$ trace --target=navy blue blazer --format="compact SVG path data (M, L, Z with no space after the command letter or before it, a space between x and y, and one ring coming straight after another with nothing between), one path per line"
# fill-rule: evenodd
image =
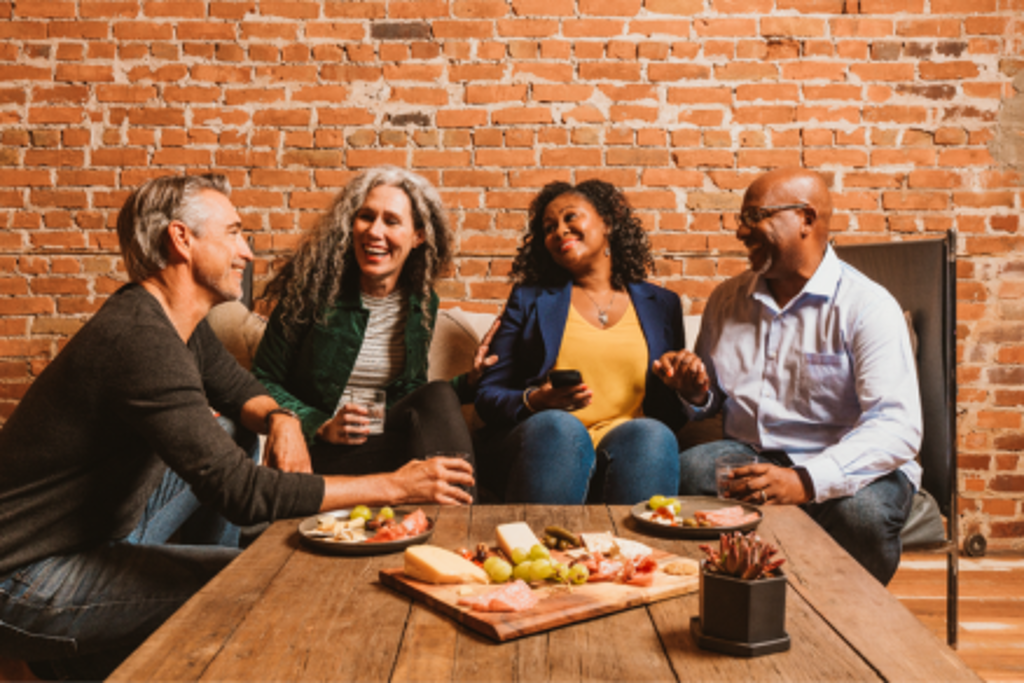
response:
M522 402L525 388L543 384L558 355L571 303L572 282L562 286L547 287L519 285L513 288L502 316L502 321L490 346L490 353L498 356L498 362L486 370L479 384L475 407L480 416L490 427L512 426L532 415ZM643 405L643 415L662 421L675 432L685 424L686 418L680 398L651 371L652 363L666 353L684 348L684 334L682 308L678 295L653 284L642 282L626 286L648 345L649 362Z

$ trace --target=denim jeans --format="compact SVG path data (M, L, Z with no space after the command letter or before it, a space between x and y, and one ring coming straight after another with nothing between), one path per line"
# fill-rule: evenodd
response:
M833 539L884 585L890 581L898 568L902 547L900 533L910 511L913 495L913 485L901 471L897 470L875 480L852 496L833 499L818 503L807 503L801 507L834 538ZM680 495L717 495L714 466L715 460L722 455L737 452L756 453L750 446L733 440L723 440L696 446L680 454Z
M530 417L503 436L497 455L509 465L505 489L505 501L553 504L581 504L585 502L605 502L611 504L634 504L655 494L675 491L678 484L679 466L677 441L671 430L659 421L647 418L634 419L619 425L606 434L595 448L585 426L571 413L559 410L546 410Z
M127 538L73 554L48 557L0 577L0 656L28 661L38 676L91 680L106 678L118 665L185 602L237 556L238 528L199 503L186 483L169 469L155 492L150 497L139 524ZM180 529L180 545L166 545L168 538Z

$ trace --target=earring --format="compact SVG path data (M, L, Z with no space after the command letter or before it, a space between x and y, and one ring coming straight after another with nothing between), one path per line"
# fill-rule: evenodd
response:
M610 247L606 246L604 250L604 255L606 256L610 256L611 254Z

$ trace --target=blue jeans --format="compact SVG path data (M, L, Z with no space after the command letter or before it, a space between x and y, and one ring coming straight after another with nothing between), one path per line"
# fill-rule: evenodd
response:
M0 578L0 656L28 661L38 676L91 680L106 678L119 664L184 603L238 555L239 529L200 504L184 481L169 469L148 502L139 524L127 538L73 554L47 557ZM168 538L179 529L181 545L167 545Z
M638 418L619 425L606 434L595 448L585 426L571 413L559 410L547 410L532 416L512 429L502 440L498 456L510 463L505 490L505 501L552 504L581 504L588 501L615 504L634 504L655 494L676 491L679 475L678 445L674 435L666 425L654 419Z
M885 586L890 581L898 567L902 550L900 533L910 511L913 495L913 486L904 474L897 470L878 479L861 489L854 495L801 506L841 546ZM748 445L732 440L723 440L700 445L687 450L680 455L681 478L680 495L717 495L714 466L715 461L719 456L739 451L754 454L754 450Z

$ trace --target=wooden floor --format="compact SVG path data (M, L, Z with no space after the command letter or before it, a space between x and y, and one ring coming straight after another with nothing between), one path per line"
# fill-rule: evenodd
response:
M960 623L958 656L986 681L1024 681L1024 553L992 555L978 559L962 557L960 561ZM919 619L944 641L946 637L945 615L946 567L944 555L908 553L904 555L899 569L889 588Z
M1024 554L992 555L981 559L960 558L960 643L957 654L986 681L995 682L1018 681L1024 683ZM945 556L909 553L904 556L899 570L888 589L941 639L945 641L945 593L946 587ZM0 658L0 681L24 680L30 677L20 663Z

